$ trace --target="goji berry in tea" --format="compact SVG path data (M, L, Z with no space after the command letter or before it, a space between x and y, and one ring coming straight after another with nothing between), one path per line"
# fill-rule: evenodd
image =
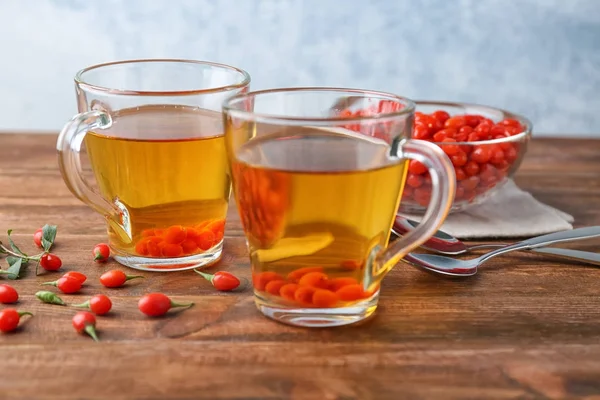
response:
M181 226L172 226L167 228L164 235L164 242L171 244L177 244L181 243L185 240L187 236L185 228Z
M259 273L253 275L253 285L255 289L262 291L264 290L267 284L271 281L279 280L283 280L282 276L272 271L267 271Z
M287 283L282 286L279 291L280 296L285 299L291 301L295 301L295 295L296 291L301 287L298 284L294 283Z
M380 288L380 285L378 284L374 286L370 290L366 291L364 296L365 298L369 298L375 294Z
M312 296L312 302L314 306L322 308L329 308L333 307L337 304L339 300L337 295L333 292L329 290L323 289L317 289Z
M345 260L340 264L341 268L347 270L351 271L354 270L362 269L363 263L362 261L352 260Z
M239 162L233 162L232 171L234 178L235 191L238 195L238 209L243 227L250 242L258 243L262 247L267 247L281 237L283 231L288 200L287 196L290 190L291 183L289 175L278 171L251 168Z
M183 249L181 245L177 244L167 243L163 243L163 245L161 248L161 254L165 257L178 257L182 255L183 253Z
M269 281L265 287L265 291L270 294L277 296L280 295L280 291L283 286L287 284L288 284L288 282L281 280L278 280L274 281Z
M365 293L362 286L363 285L356 284L352 285L347 285L342 287L335 292L338 298L343 301L355 301L361 299L365 297Z
M198 248L198 246L195 240L190 238L190 236L188 233L188 238L181 243L181 247L184 254L191 254L195 252Z
M307 305L313 304L312 303L313 296L317 289L313 287L309 286L301 286L295 291L294 298L297 302Z
M329 280L328 283L328 289L334 291L334 292L345 286L352 285L358 285L359 283L355 278L351 277L337 277L339 278L334 278Z
M207 251L222 241L224 234L225 219L221 219L204 221L194 226L185 226L177 225L171 226L165 229L145 229L141 235L141 239L137 241L134 248L136 253L143 256L172 258L190 255Z
M202 250L205 251L211 248L215 244L215 240L216 238L214 232L213 232L209 230L203 230L199 235L196 241L197 246Z
M287 276L287 279L292 282L297 282L305 275L312 272L323 272L324 268L320 266L314 266L312 267L306 267L300 268L290 272Z
M309 272L301 277L298 283L301 286L308 286L316 288L322 288L324 289L328 287L328 277L325 273L321 272Z
M210 222L206 227L206 228L214 233L216 237L220 237L222 238L224 230L225 225L225 221L224 219L222 220L218 220Z

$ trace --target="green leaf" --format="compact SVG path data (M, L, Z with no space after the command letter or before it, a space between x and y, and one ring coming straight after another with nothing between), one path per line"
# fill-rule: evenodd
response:
M18 279L20 271L22 264L22 259L16 257L10 256L6 258L6 259L9 265L9 267L7 270L8 274L9 273L7 277L12 280Z
M12 229L7 231L8 240L12 250L18 254L22 255L26 257L27 255L21 251L18 247L14 242L11 237Z
M50 225L46 224L43 228L42 241L42 245L44 249L46 252L50 251L50 250L54 243L56 237L57 231L57 226L55 225Z

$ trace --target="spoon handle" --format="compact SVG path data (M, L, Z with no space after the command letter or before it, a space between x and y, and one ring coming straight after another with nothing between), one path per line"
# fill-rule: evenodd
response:
M539 248L539 249L532 250L536 253L554 256L556 256L574 261L583 262L596 265L600 265L600 253L596 253L592 252L559 248Z
M532 238L487 253L480 258L481 262L497 255L503 254L507 252L526 249L529 250L547 246L555 243L571 241L596 237L600 236L600 226L595 226L591 227L587 227L553 233Z
M567 231L563 231L535 237L521 242L522 244L526 244L530 250L538 247L547 246L555 243L590 238L600 236L600 226L593 226L591 227L580 228Z

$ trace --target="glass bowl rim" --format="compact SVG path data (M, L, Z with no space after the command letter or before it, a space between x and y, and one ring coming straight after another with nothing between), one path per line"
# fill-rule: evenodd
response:
M446 145L466 145L470 146L485 145L519 142L532 136L532 128L533 126L530 120L524 116L507 110L491 106L475 103L446 101L428 100L413 100L416 106L414 111L417 112L420 105L435 106L439 106L441 110L445 107L460 107L458 108L474 107L486 109L492 112L499 112L505 115L505 117L518 120L526 128L521 132L514 135L499 139L494 139L472 142L438 142L432 141L431 143L441 146Z

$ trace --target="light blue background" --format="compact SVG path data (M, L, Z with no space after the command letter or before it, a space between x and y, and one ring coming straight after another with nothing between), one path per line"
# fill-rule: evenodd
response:
M253 76L253 89L280 86L320 85L368 88L393 92L417 99L439 99L475 102L497 106L521 113L533 120L536 135L555 135L600 136L600 0L229 0L101 0L0 0L0 130L57 130L76 112L72 77L77 70L94 63L131 58L176 57L210 60L234 65L245 69Z

